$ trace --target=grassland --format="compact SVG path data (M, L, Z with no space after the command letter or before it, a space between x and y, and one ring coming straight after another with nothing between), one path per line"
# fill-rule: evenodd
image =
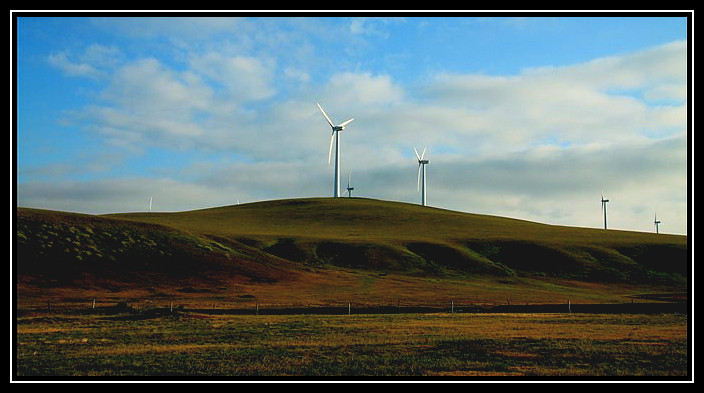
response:
M688 315L678 314L484 314L467 311L499 305L657 303L687 300L691 262L687 236L567 227L362 198L312 198L255 203L179 213L132 213L101 216L18 208L15 224L16 375L21 377L82 376L228 376L469 376L684 377L688 375ZM350 307L352 315L271 315L267 310L290 307ZM370 315L365 309L393 307L446 307L444 312ZM465 312L449 313L451 303Z
M498 217L463 213L408 204L357 198L315 198L273 201L178 213L140 213L97 216L26 209L17 209L17 268L20 306L35 307L53 299L54 303L84 302L97 297L99 301L164 302L174 299L197 308L195 302L230 307L251 303L294 305L319 305L351 302L369 304L445 304L452 300L474 304L572 302L622 302L647 293L685 293L690 263L686 236L669 235L555 226Z
M364 378L371 377L570 377L589 380L616 377L644 377L677 380L688 376L687 317L675 314L649 316L633 315L561 314L422 314L325 316L317 315L243 316L184 313L145 319L136 314L120 313L112 315L29 315L18 319L16 365L19 378L48 377L75 377L140 378L145 376L179 378L217 377L255 379L262 377Z

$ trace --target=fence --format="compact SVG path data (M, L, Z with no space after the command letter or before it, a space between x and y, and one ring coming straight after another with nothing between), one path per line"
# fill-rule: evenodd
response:
M17 309L21 314L30 312L39 313L106 313L143 312L149 310L161 313L186 312L211 314L252 315L333 315L376 314L431 313L558 313L650 314L673 313L688 314L687 302L653 302L593 304L577 304L570 301L560 304L512 304L507 299L507 304L493 305L458 304L451 300L445 304L408 304L402 305L400 301L393 305L383 305L357 304L350 302L339 304L305 305L275 304L252 302L247 304L237 303L214 302L210 304L179 299L160 301L122 301L91 299L91 300L56 303L49 300L39 304L25 304Z

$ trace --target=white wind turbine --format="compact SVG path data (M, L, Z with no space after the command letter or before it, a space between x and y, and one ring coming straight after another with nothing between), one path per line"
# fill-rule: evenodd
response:
M331 158L333 141L335 141L335 161L334 184L334 197L340 197L340 145L339 132L344 130L345 126L354 120L354 117L342 123L335 125L320 105L318 102L317 105L331 127L332 131L330 143L328 162L329 164Z
M426 176L425 165L429 163L429 160L425 159L424 158L427 149L425 147L423 151L420 155L414 146L414 151L416 155L418 162L419 167L418 168L418 189L421 190L421 202L423 206L426 206L427 200L426 195ZM421 187L421 176L422 178L422 190Z

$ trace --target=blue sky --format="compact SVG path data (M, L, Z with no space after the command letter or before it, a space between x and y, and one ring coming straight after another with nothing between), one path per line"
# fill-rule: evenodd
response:
M601 227L600 192L609 197L609 227L651 232L656 210L662 232L687 234L687 14L618 13L600 17L583 14L478 13L470 14L395 13L381 14L257 14L140 14L139 18L112 14L37 14L18 12L16 36L16 187L18 205L95 214L146 210L151 196L155 211L180 211L272 199L332 195L333 169L327 163L330 129L315 105L318 101L335 121L356 118L341 135L343 178L351 175L357 196L418 203L414 147L428 148L428 203L436 207L572 226Z

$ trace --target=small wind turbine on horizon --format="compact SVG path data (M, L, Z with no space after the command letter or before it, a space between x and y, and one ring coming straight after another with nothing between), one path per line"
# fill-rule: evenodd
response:
M351 191L355 188L350 186L351 175L351 171L348 175L348 180L346 189L347 191L348 197L351 198Z
M427 149L425 147L421 155L419 155L417 150L414 146L414 151L418 161L418 188L421 192L421 202L422 206L426 206L427 201L426 184L426 176L425 165L429 163L429 160L425 159L424 158ZM422 190L421 187L421 176L422 178Z
M339 132L344 130L345 126L352 122L355 118L352 118L342 123L335 125L320 105L321 104L317 103L318 108L319 108L332 130L329 150L328 165L330 162L332 151L333 141L335 141L335 161L334 184L334 197L340 197L340 141Z
M149 212L152 212L152 197L150 194L149 203Z
M609 200L604 198L603 191L602 192L601 199L601 203L603 215L604 223L604 228L606 231L607 227L607 210L606 205L609 201Z
M657 219L657 214L655 213L654 223L656 231L656 234L659 234L659 224L662 222Z

